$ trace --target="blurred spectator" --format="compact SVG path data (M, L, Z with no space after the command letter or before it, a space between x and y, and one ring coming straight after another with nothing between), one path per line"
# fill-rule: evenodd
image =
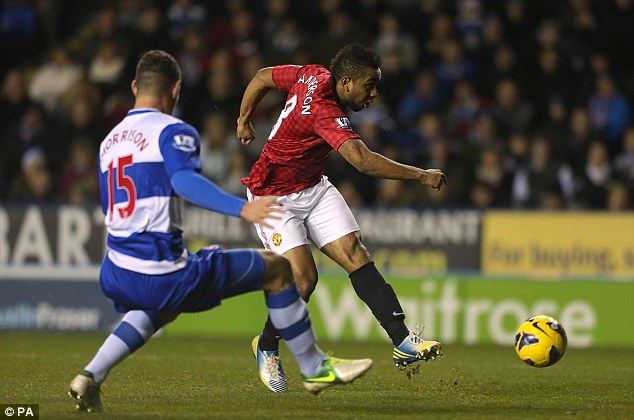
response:
M508 195L504 190L504 184L505 176L503 156L501 150L497 147L488 146L481 149L475 166L471 175L472 183L472 188L476 187L475 193L484 195L482 191L478 191L482 186L486 186L486 189L489 196L487 198L492 206L498 206ZM484 196L478 202L479 203L484 203Z
M52 177L46 166L47 160L43 150L37 146L33 146L26 150L21 159L21 171L19 176L15 178L10 190L8 198L12 200L24 202L50 200L54 198L53 183Z
M430 32L428 37L424 39L423 52L424 50L425 56L423 62L435 62L441 58L442 51L445 45L453 40L454 32L453 20L450 14L439 14L431 17Z
M440 169L446 174L451 174L452 179L451 183L446 185L439 191L435 191L428 188L424 188L418 203L424 206L452 206L461 204L461 195L466 189L469 174L465 164L455 155L450 151L450 142L446 139L437 139L430 142L427 149L428 151L423 167Z
M23 115L29 107L33 105L26 93L26 84L23 72L20 68L15 68L9 70L4 77L0 92L0 146L3 150L0 154L0 179L6 180L0 184L0 199L4 198L10 185L10 181L18 170L20 157L22 146L13 140L18 138L19 125Z
M341 11L337 11L328 15L324 25L317 27L312 37L308 37L308 39L315 63L321 64L327 67L337 51L345 45L352 42L366 42L365 35L355 22L346 12ZM318 39L320 42L313 42Z
M183 96L191 94L194 90L199 88L208 71L209 62L210 58L208 54L206 41L200 28L192 26L185 29L182 37L180 50L177 52L176 57L181 67L182 74Z
M5 132L2 142L2 154L3 170L7 177L8 186L17 177L20 171L25 169L21 165L21 161L26 151L33 148L37 148L45 156L44 149L44 145L48 143L48 139L50 136L50 127L48 119L43 108L38 103L31 103L23 112L13 130Z
M275 30L271 36L270 41L272 52L273 61L276 63L287 63L291 62L293 54L302 43L304 40L304 36L300 28L300 23L295 19L288 17L279 22Z
M604 46L612 61L623 68L631 68L634 61L631 54L623 53L630 50L632 46L632 39L634 39L634 26L632 23L634 20L634 3L630 0L612 0L602 3L602 7L598 9L599 30L597 31L602 46Z
M480 47L481 41L481 33L484 22L483 9L480 0L459 0L457 3L457 14L455 18L457 33L466 49L470 51L475 51Z
M617 88L615 81L609 76L606 75L598 77L596 81L596 89L591 97L588 105L593 123L598 132L604 137L609 153L613 155L621 150L622 146L622 138L625 131L632 121L632 111L627 99Z
M634 191L634 127L630 126L626 131L624 135L623 150L614 158L614 165L616 174L625 184L629 188Z
M567 207L572 200L574 192L574 175L571 168L567 165L562 163L552 156L552 151L550 143L546 138L537 135L532 141L530 148L530 159L528 167L528 175L525 179L528 184L524 187L528 193L528 199L526 203L528 208L539 208L543 206L543 200L545 195L555 195L559 197L560 203L559 208ZM554 204L551 201L550 206Z
M396 123L394 119L391 115L391 109L386 104L382 96L380 96L375 98L373 104L368 108L363 110L363 112L351 113L349 115L353 128L364 122L375 122L384 132L390 132L396 128Z
M503 137L508 136L511 132L526 131L530 128L534 113L532 104L523 98L516 82L510 79L504 79L497 83L495 100L492 106L492 114L497 126L499 134Z
M54 174L59 174L66 160L71 154L71 148L73 143L78 139L88 143L92 150L96 151L101 141L107 132L106 128L102 125L101 115L98 114L99 110L95 108L95 102L87 95L81 95L73 102L68 116L59 119L57 129L55 132L56 139L64 139L64 141L57 141L53 144L46 144L47 155L51 158L51 163L50 167Z
M420 70L415 76L413 89L406 89L404 94L399 98L397 106L397 116L404 126L409 126L419 119L420 116L427 112L433 112L442 104L441 95L438 89L436 79L433 73L427 70Z
M134 22L134 31L130 38L130 58L129 63L137 63L137 58L141 56L143 52L152 49L160 49L168 51L173 51L173 46L172 39L166 35L168 32L165 14L156 6L149 5L143 9L138 21Z
M249 174L249 168L247 165L247 156L243 149L236 148L229 156L229 166L227 175L223 181L219 184L221 188L228 192L241 197L246 198L246 190L241 180Z
M109 40L100 45L90 63L88 69L88 80L96 85L100 88L101 94L104 98L110 94L123 83L123 74L126 64L126 58L121 51L120 47L116 41Z
M554 147L555 151L566 161L570 163L577 174L583 168L587 149L591 142L595 140L596 134L594 130L588 109L582 106L578 106L573 109L570 116L566 135L558 139Z
M219 184L223 182L228 175L229 169L229 158L233 150L237 148L238 144L233 127L230 127L225 113L212 111L207 114L205 118L201 133L201 149L200 154L201 158L202 172L206 177Z
M539 53L538 62L539 68L528 89L529 95L535 111L534 119L534 123L539 126L549 123L550 118L549 111L554 101L559 102L556 104L565 108L570 102L572 87L571 82L571 74L562 61L560 53L556 48L545 48Z
M571 13L566 16L566 26L570 32L570 43L572 49L573 69L584 65L590 53L591 49L595 47L598 26L596 16L592 9L591 0L573 0L568 3L570 3Z
M271 0L264 2L263 6L266 16L262 26L263 33L267 36L272 38L279 28L287 18L291 17L290 0Z
M508 189L507 205L513 208L527 208L530 197L529 182L530 144L528 136L525 133L517 132L511 134L508 141L506 157L504 162L505 180L504 182Z
M504 28L504 33L515 51L520 52L526 52L531 51L532 41L532 31L533 23L529 17L527 11L526 0L504 0L502 17ZM520 55L521 66L524 64L524 60L528 61L524 55Z
M481 39L477 45L476 55L479 68L483 70L482 74L484 74L492 69L492 65L494 62L494 58L496 50L503 45L504 37L504 30L500 19L497 14L491 13L483 21L481 33Z
M377 195L374 202L374 206L381 208L388 208L411 207L416 203L418 197L414 190L414 185L402 180L394 179L389 179L379 178L377 182Z
M493 51L492 61L483 63L483 70L477 80L479 91L488 98L493 99L498 82L505 79L513 80L520 86L525 86L527 78L524 69L518 63L517 54L511 46L507 44L501 44Z
M95 169L97 166L97 151L89 141L79 139L72 142L70 149L70 153L63 166L58 188L59 198L73 204L81 205L98 203L99 193L98 173Z
M380 96L390 110L395 109L398 105L401 95L409 86L413 76L403 65L403 56L400 50L390 50L382 55L382 61L381 70L382 72L380 86Z
M414 72L418 63L418 58L417 45L415 39L409 34L402 30L401 24L397 16L391 13L384 13L379 18L379 22L378 31L375 36L375 47L378 53L384 56L393 53L398 54L400 65L408 72Z
M233 59L240 65L248 57L264 48L264 42L261 35L259 22L255 16L248 10L240 10L231 16L231 30L232 36L230 41L227 46Z
M449 38L452 34L452 22L451 18L445 9L447 2L440 0L418 0L401 2L397 9L398 15L403 27L413 34L419 44L422 48L420 60L422 64L430 58L425 44L428 39L434 38L437 44L445 35ZM436 17L443 16L442 22L438 22Z
M48 112L53 112L61 96L76 82L83 76L83 71L80 65L73 60L68 50L62 46L56 46L50 52L47 59L36 71L31 82L29 89L29 95L31 99L43 105Z
M609 159L608 149L603 142L595 141L590 144L588 149L584 167L582 172L578 177L579 190L577 192L575 198L582 208L597 210L605 207L608 194L608 188L612 180L613 172L613 168Z
M479 210L486 210L490 208L494 207L495 203L494 201L495 197L494 188L487 184L482 182L477 181L471 185L468 192L469 200L466 204L467 207L472 207Z
M422 115L419 119L413 137L401 136L400 142L392 141L392 144L398 145L402 152L402 157L398 160L413 164L416 163L411 160L419 155L427 155L430 143L444 141L445 137L442 120L438 114L430 112Z
M477 74L477 69L475 63L465 55L462 45L455 39L449 39L442 45L440 53L440 59L434 66L434 71L438 81L438 85L441 92L445 98L451 98L454 86L458 80L465 79L474 80Z
M540 193L538 209L542 210L551 211L560 211L566 209L565 201L560 186L557 182L552 184L546 185L544 189Z
M449 133L452 136L462 138L466 136L470 128L474 123L478 115L489 107L488 100L484 97L477 95L473 82L469 80L464 79L457 82L454 88L453 98L448 107L446 121Z
M606 208L608 211L613 212L627 211L632 209L630 202L632 190L627 188L624 184L618 182L614 182L609 185L608 190Z
M560 26L554 17L545 17L541 22L535 31L535 39L537 48L541 51L561 48L562 39Z
M38 17L37 2L15 1L5 1L0 6L0 74L10 67L17 65L23 65L32 54L36 55L40 53L45 45L41 36L41 32L38 27Z
M167 10L166 17L167 15L169 33L172 39L179 41L188 27L193 26L202 27L206 24L207 18L207 11L202 6L191 0L172 0L170 5Z
M33 103L27 96L26 82L23 70L19 68L13 68L6 73L3 80L0 92L0 135L2 140L17 130L18 123L25 112ZM5 143L1 140L0 143Z
M95 53L104 42L112 40L119 40L124 46L131 32L119 26L119 16L116 7L105 3L103 7L99 8L95 13L88 16L82 16L82 25L76 36L72 38L69 43L69 49L77 56L75 57L82 65L88 65L92 59Z
M478 114L476 119L468 130L465 144L468 148L467 153L473 149L478 149L482 147L490 147L488 146L500 147L502 144L501 138L498 134L497 124L492 114L488 111L483 111Z

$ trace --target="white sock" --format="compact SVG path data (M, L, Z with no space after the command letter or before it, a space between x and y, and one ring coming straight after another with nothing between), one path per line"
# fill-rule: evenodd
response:
M154 314L138 310L127 312L117 327L106 339L94 357L84 369L91 373L96 383L100 383L104 381L111 369L144 344L161 326L158 318Z
M271 321L299 364L300 370L305 376L314 376L320 371L325 355L316 344L316 338L305 303L300 297L295 284L280 293L265 295Z

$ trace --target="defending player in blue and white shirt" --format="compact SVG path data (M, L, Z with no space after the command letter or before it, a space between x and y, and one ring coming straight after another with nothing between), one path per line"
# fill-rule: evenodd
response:
M363 375L372 365L369 359L347 360L326 356L318 347L305 302L299 297L288 260L266 250L244 249L226 251L216 245L192 253L184 246L182 224L183 199L207 209L265 225L283 211L272 197L251 203L226 193L200 174L199 136L194 128L171 115L179 97L181 82L180 68L172 56L162 51L153 50L143 55L138 64L132 90L136 98L134 107L101 143L99 158L101 200L108 232L108 250L101 267L100 282L104 294L113 301L117 311L126 313L121 322L105 341L89 364L71 383L69 393L77 402L76 409L101 412L100 386L112 368L140 347L160 328L183 312L199 312L219 305L221 300L250 291L264 290L270 317L298 362L305 388L316 394L329 385L347 383ZM273 388L286 383L273 373L270 379Z

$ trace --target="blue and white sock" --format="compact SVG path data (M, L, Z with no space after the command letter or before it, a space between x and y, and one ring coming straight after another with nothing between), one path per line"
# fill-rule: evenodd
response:
M295 284L282 292L266 295L266 303L269 309L269 314L271 321L281 336L299 364L300 370L305 376L314 376L320 371L325 355L316 344L316 336L304 301L300 297Z
M138 310L134 310L127 313L117 327L106 339L94 357L84 369L92 374L94 380L97 384L103 382L111 369L144 344L163 324L156 313Z

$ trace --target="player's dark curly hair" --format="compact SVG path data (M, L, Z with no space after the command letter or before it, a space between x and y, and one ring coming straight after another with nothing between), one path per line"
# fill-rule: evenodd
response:
M181 70L175 58L166 52L159 50L152 50L145 53L138 62L136 70L136 75L137 89L142 92L149 92L157 94L161 94L167 92L176 82L181 80Z
M364 74L364 69L368 68L378 69L381 64L381 59L379 54L371 48L355 43L347 45L340 50L331 61L330 66L330 70L336 80L340 80L343 76L347 76L354 81Z

